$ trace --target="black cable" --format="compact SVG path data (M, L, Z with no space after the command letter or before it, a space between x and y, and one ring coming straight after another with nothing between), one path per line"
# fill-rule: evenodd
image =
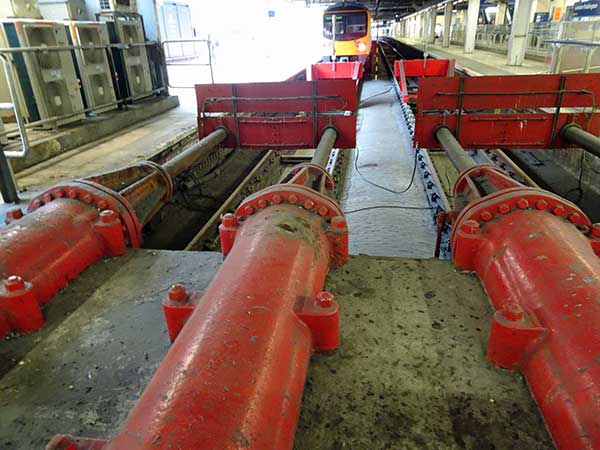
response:
M585 152L583 151L582 150L580 164L580 169L578 179L578 183L577 187L573 188L566 192L565 196L567 196L572 192L574 191L578 191L578 196L576 200L573 200L573 203L577 204L577 205L582 201L583 197L582 181L584 172L584 166Z
M412 206L390 205L379 205L375 206L367 207L347 211L343 211L344 214L350 214L363 211L378 209L393 209L416 210L432 210L437 208L431 207L422 207Z
M417 165L417 153L415 150L414 162L413 169L410 181L406 188L399 191L394 190L390 188L383 186L373 182L367 178L363 175L358 167L358 163L360 151L358 145L356 147L356 154L355 158L354 163L355 170L364 181L369 184L375 187L394 194L403 194L407 192L412 186L414 182L416 173Z
M370 96L360 101L359 105L357 106L361 107L364 105L363 104L372 99L376 97L384 95L391 91L393 88L393 86L392 86L386 90Z

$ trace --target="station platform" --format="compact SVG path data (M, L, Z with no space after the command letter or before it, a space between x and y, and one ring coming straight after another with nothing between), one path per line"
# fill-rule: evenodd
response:
M457 68L465 70L470 76L495 75L521 75L546 73L548 70L548 63L526 59L522 66L510 66L506 65L506 55L489 51L477 49L471 54L465 54L462 46L458 46L452 45L448 48L443 48L438 44L429 44L425 45L422 41L403 37L397 37L396 39L403 43L424 51L426 46L427 52L432 56L439 59L456 59Z

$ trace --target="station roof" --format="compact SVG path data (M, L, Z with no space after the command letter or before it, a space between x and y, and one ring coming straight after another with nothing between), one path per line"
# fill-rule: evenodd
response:
M376 20L393 20L407 15L439 2L439 0L435 1L429 0L352 0L351 3L359 4L368 8L372 12L373 16ZM343 3L329 0L305 0L307 5L316 4L332 5L336 3Z

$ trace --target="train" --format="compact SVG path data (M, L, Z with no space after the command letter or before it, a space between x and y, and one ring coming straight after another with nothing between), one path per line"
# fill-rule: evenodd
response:
M323 37L325 38L323 61L358 61L365 62L371 50L371 33L372 17L369 9L356 3L340 2L329 7L324 11L323 18Z

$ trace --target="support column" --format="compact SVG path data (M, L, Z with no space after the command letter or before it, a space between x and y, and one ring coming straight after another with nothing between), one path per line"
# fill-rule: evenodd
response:
M428 22L427 35L427 41L430 45L435 43L435 28L437 16L437 8L434 6L428 13L428 18L429 18Z
M450 1L444 5L444 24L442 40L442 47L447 48L450 46L450 39L451 27L452 15L453 5L451 1Z
M518 66L522 65L524 60L527 40L527 33L534 0L516 0L514 12L515 10L508 46L507 65L514 66Z
M507 3L503 2L498 2L497 4L497 8L498 8L496 17L495 22L496 25L503 25L505 22L506 13L507 7Z
M426 17L424 13L420 13L418 17L419 17L418 24L418 35L419 39L424 39L426 35L426 30L425 32L426 26Z
M480 0L468 0L468 6L465 32L464 53L473 53L475 46L475 42L478 23L479 14L480 6Z

